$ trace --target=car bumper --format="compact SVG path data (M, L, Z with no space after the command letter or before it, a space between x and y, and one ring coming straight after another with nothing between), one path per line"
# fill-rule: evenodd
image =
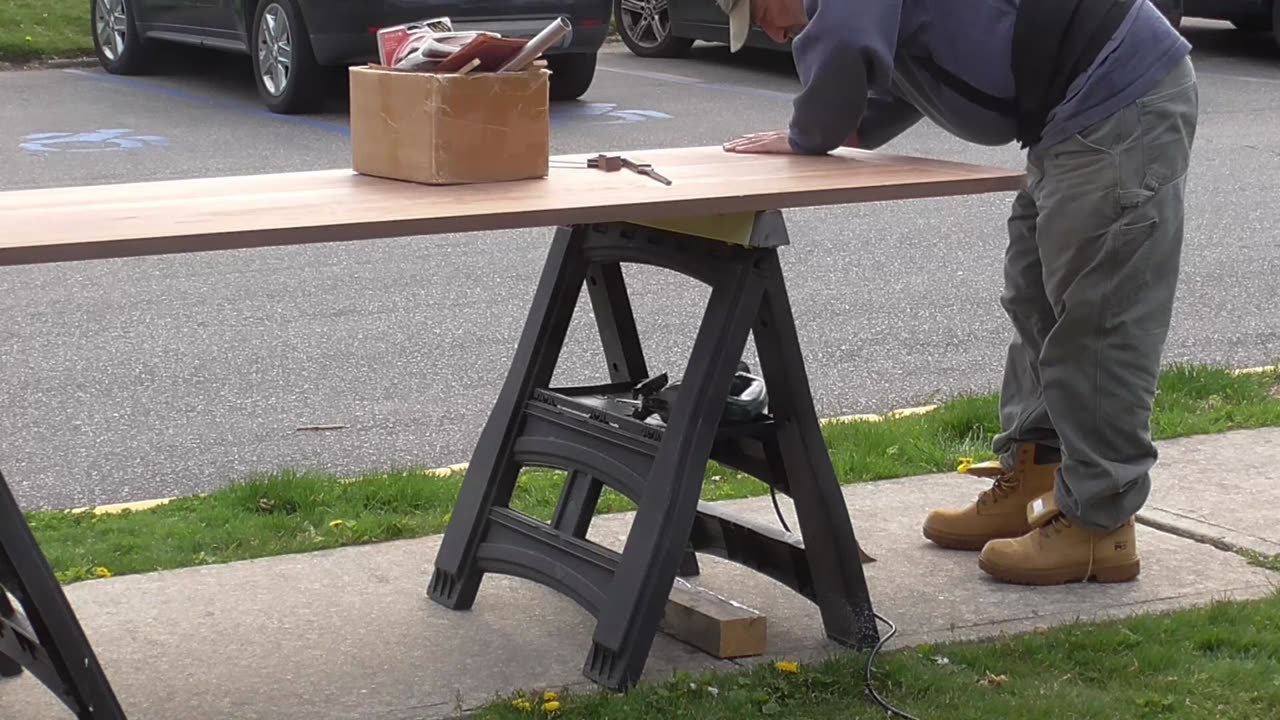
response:
M560 44L548 50L546 54L597 52L607 38L611 3L607 0L594 0L590 2L517 4L517 9L529 11L518 15L466 16L448 11L447 3L407 2L336 3L313 0L314 9L303 9L311 32L312 45L317 59L321 64L330 65L376 62L378 58L375 32L380 28L440 16L450 16L456 31L485 30L516 38L532 38L562 14L570 20L573 29Z

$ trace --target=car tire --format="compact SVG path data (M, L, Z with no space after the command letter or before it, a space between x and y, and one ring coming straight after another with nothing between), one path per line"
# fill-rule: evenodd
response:
M576 100L586 93L593 81L597 63L597 53L566 53L546 56L546 62L551 74L549 85L549 96L552 101L565 101Z
M1159 0L1153 3L1159 11L1171 25L1175 30L1179 30L1184 16L1184 9L1182 0Z
M651 58L671 58L683 56L692 47L693 39L674 36L671 32L669 10L651 11L653 0L613 0L613 13L618 33L629 50L637 56ZM649 23L643 22L648 17ZM665 30L661 23L665 22Z
M1272 32L1273 40L1278 47L1280 47L1280 0L1275 0L1272 5Z
M119 75L134 75L144 73L150 65L148 61L153 44L141 36L136 29L132 0L90 0L90 31L93 37L95 53L100 64L107 73Z
M315 57L308 31L297 0L261 0L255 11L249 46L255 81L260 97L271 112L282 114L306 113L318 109L324 101L326 73ZM286 52L281 45L288 42L287 57L282 57Z
M1268 32L1272 30L1272 23L1269 19L1260 16L1254 17L1236 18L1229 21L1236 29L1244 32L1253 33Z

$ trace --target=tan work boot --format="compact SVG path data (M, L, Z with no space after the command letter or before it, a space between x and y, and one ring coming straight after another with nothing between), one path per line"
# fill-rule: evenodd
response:
M1140 564L1136 548L1135 525L1132 517L1120 528L1107 532L1095 532L1075 525L1058 510L1052 491L1028 505L1027 516L1033 529L1018 539L995 540L986 545L979 556L979 567L993 577L1008 582L1027 585L1053 585L1092 580L1103 583L1126 582L1138 577Z
M961 472L975 476L995 478L992 487L982 492L974 502L959 510L936 510L929 513L923 527L923 536L941 547L960 550L981 550L988 541L995 539L1020 537L1030 530L1027 519L1027 504L1037 497L1053 489L1056 470L1060 463L1035 464L1035 443L1024 443L1017 447L1013 468L1006 472L998 462L988 463L962 468Z

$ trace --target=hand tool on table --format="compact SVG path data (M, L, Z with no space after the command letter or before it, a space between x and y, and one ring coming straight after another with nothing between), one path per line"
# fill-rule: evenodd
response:
M611 172L620 170L624 167L638 174L645 175L666 185L672 185L672 181L654 170L650 163L637 163L623 156L600 154L587 160L587 167Z

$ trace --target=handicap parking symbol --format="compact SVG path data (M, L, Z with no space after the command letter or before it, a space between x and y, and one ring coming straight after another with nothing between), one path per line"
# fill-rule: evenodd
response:
M628 124L657 119L663 120L672 119L671 115L659 111L636 109L619 109L615 103L582 103L574 105L553 105L552 114L552 120L561 120L573 118L590 118L593 124Z
M149 147L168 146L168 139L162 136L133 134L132 129L99 129L94 131L78 132L55 132L35 133L24 136L19 146L21 150L34 153L63 152L108 152L145 149Z

